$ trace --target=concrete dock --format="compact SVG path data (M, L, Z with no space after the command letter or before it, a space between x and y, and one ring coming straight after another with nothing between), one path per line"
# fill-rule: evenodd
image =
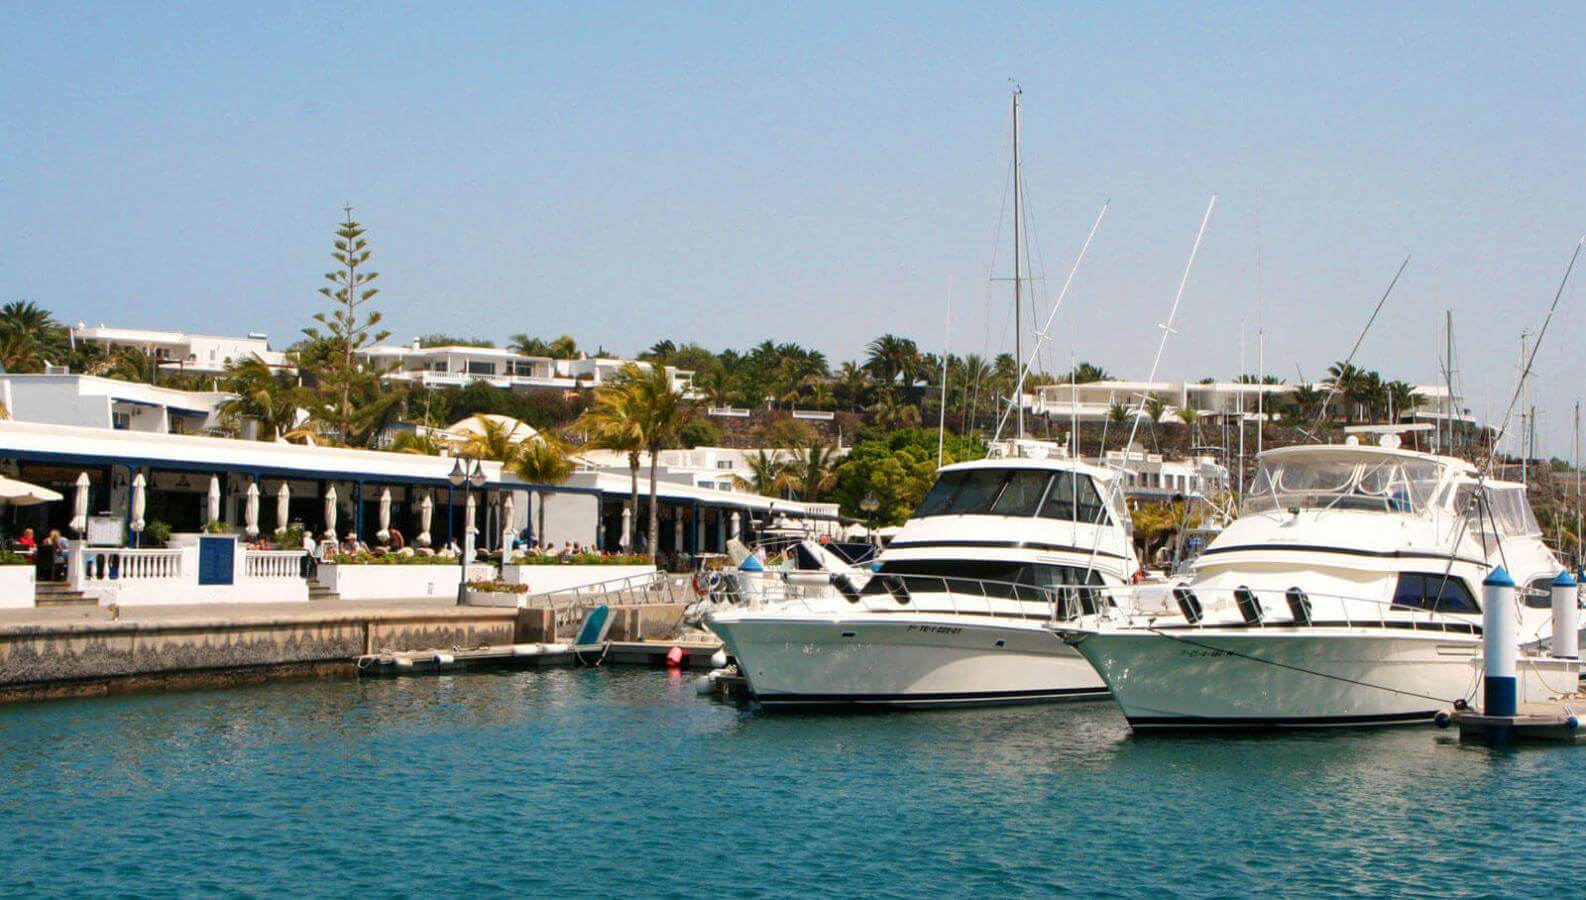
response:
M513 648L557 643L557 617L552 610L456 606L451 597L279 604L215 604L132 607L114 611L101 607L42 608L0 611L0 702L228 685L292 677L358 674L360 660L434 657L437 653L466 661L461 666L530 664L530 657ZM683 610L654 604L630 609L613 607L612 644L605 659L608 664L661 665ZM684 664L703 667L716 646L686 647ZM570 664L569 658L542 654L532 664Z
M1451 714L1449 723L1458 729L1460 740L1493 744L1544 743L1586 744L1586 721L1586 693L1578 693L1572 697L1521 704L1516 716L1490 716L1475 710L1456 710Z

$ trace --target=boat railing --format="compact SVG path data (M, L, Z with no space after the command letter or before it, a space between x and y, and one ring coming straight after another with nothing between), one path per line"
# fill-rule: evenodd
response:
M1357 595L1306 591L1296 586L1285 589L1252 588L1245 586L1211 588L1182 584L1169 588L1170 605L1158 614L1142 613L1137 606L1111 611L1109 617L1122 616L1127 623L1153 628L1190 629L1265 628L1325 627L1399 629L1467 634L1477 633L1478 610L1439 610Z
M832 611L834 604L873 607L865 601L886 601L890 609L949 613L962 616L990 616L1071 621L1113 606L1119 586L1068 584L1042 585L952 576L875 573L861 590L839 575L819 573L768 573L770 577L726 578L714 594L735 604L755 608L773 604L791 605L814 613Z

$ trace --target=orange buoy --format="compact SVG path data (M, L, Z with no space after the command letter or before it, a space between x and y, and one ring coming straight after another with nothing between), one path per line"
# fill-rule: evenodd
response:
M665 661L668 668L677 668L681 666L684 658L684 652L682 648L678 646L673 646L666 654Z

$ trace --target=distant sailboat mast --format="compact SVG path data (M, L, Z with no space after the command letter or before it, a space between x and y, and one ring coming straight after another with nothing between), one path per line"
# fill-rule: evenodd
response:
M1021 221L1023 212L1022 193L1022 175L1020 155L1020 99L1022 90L1016 82L1012 89L1013 195L1014 310L1015 342L1015 362L1022 362L1024 358L1022 351L1022 292ZM1024 411L1022 401L1022 382L1015 385L1015 394L1012 400L1016 407L1016 437L1022 440L1025 436Z

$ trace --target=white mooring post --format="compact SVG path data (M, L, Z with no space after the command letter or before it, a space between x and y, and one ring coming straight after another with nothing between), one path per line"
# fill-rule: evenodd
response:
M1484 668L1483 715L1488 716L1517 716L1517 648L1514 601L1515 583L1501 565L1494 568L1483 582L1483 634Z
M1551 655L1556 658L1567 659L1577 659L1579 655L1579 615L1577 581L1566 571L1561 571L1551 587L1551 601L1553 634Z

